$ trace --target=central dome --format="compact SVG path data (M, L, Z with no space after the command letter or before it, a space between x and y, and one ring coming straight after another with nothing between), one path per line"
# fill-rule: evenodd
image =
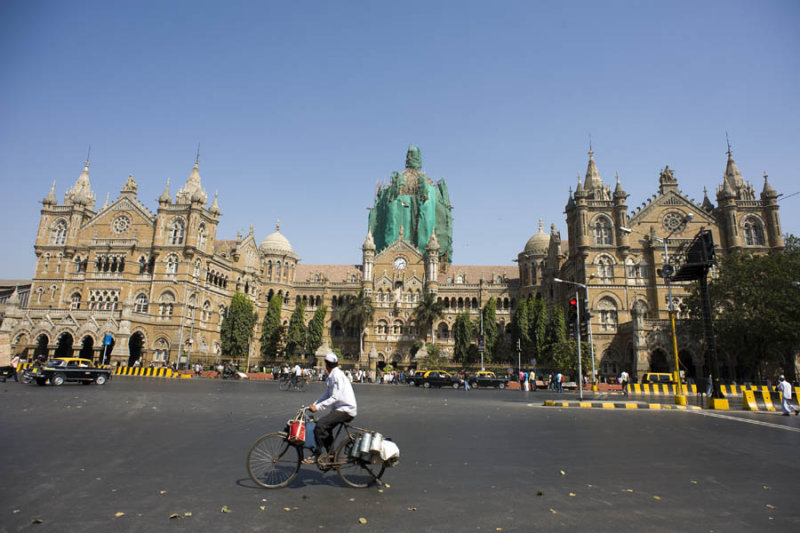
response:
M529 239L525 246L525 252L532 254L546 254L548 250L550 241L550 236L543 231L543 222L540 218L539 223L539 231Z
M276 225L276 231L264 238L259 247L260 251L264 253L293 253L291 245L288 239L280 233L280 222L278 221Z

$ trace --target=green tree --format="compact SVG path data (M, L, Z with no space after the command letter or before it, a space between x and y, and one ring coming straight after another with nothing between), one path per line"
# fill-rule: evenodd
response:
M548 314L544 298L538 296L528 301L529 338L531 343L533 356L540 361L544 355L544 350L547 340L547 332Z
M512 337L512 341L516 347L517 341L519 341L523 354L527 355L529 354L533 355L533 348L530 337L529 304L527 299L523 299L518 304L513 314L511 323Z
M342 321L345 325L358 331L359 337L359 350L360 358L363 359L363 341L365 326L372 321L375 310L374 306L370 297L365 294L363 290L356 296L352 296L347 299L343 307L341 314Z
M307 335L307 352L313 355L322 343L323 338L325 317L327 312L327 305L321 305L316 310L308 326Z
M457 315L453 328L454 346L454 360L467 364L468 351L474 337L474 325L470 317L469 312L465 311Z
M220 333L222 354L239 359L247 357L248 346L252 338L254 326L256 322L256 316L253 304L244 294L237 292L233 297L227 313L222 322Z
M709 289L718 359L721 364L721 376L738 380L764 380L782 372L791 381L796 380L794 359L800 344L800 287L792 285L800 276L800 250L795 245L795 238L787 236L788 247L785 251L756 256L746 253L735 253L722 258L719 267L719 276L709 281ZM702 302L698 283L694 284L684 305L691 319L680 324L698 338L703 338Z
M307 333L305 323L305 313L306 305L302 299L295 308L290 319L286 337L286 351L290 358L303 351L306 345L306 341Z
M498 328L496 320L496 301L494 297L489 299L483 311L483 325L485 348L485 352L489 360L493 361L493 350L498 334Z
M427 356L424 363L427 369L435 369L440 367L442 362L441 352L439 347L430 343L426 343Z
M414 312L414 318L417 324L424 327L425 331L430 333L430 342L434 344L434 337L433 326L436 320L441 319L444 315L444 305L437 297L435 293L426 291Z
M282 339L281 313L282 311L282 297L275 293L270 300L267 311L262 322L261 339L261 353L265 363L271 358L276 358L280 352Z

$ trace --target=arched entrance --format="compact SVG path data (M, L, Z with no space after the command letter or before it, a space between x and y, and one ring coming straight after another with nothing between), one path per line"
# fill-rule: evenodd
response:
M651 353L650 360L650 372L670 372L670 366L667 361L667 355L662 349L658 349Z
M94 360L94 345L93 347L94 339L88 335L83 338L81 345L81 348L79 353L79 357L91 360Z
M39 359L46 360L49 355L48 344L49 346L49 340L48 335L42 334L37 337L36 346L34 350L34 359Z
M58 339L58 343L54 355L57 357L73 357L73 346L74 340L71 334L67 332L65 332L60 335Z
M697 378L697 370L693 361L692 354L686 350L681 350L679 353L679 358L680 370L684 371L684 376L687 380L692 379L694 383Z
M136 361L141 359L142 355L142 348L144 343L144 339L143 335L139 332L134 332L131 336L129 340L129 355L128 366L133 366Z

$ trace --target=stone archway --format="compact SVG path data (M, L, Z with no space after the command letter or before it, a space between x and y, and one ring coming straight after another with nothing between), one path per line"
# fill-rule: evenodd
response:
M670 372L671 368L668 362L667 355L665 351L659 348L653 351L650 356L650 372Z
M34 359L41 359L46 360L49 355L49 337L45 334L41 334L37 337L36 344L34 351Z
M136 361L141 359L143 351L144 339L142 333L137 331L131 335L128 344L129 349L129 353L128 366L133 366Z
M68 332L63 332L58 338L57 346L54 353L55 357L74 357L73 349L74 339L72 335Z
M679 360L680 370L684 371L684 376L687 380L691 378L693 381L697 381L697 368L694 363L692 355L689 351L685 350L679 350Z
M79 352L79 357L91 360L94 360L94 339L90 335L86 335L82 340L81 344L81 348Z

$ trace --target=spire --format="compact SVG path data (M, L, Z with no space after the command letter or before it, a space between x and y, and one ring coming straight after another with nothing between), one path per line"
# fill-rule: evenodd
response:
M405 169L410 169L421 170L422 164L421 155L419 147L411 145L408 149L407 153Z
M707 211L712 211L715 207L711 202L708 197L707 193L707 189L705 186L703 189L704 194L704 198L702 204L701 204L703 208Z
M743 178L732 156L731 146L729 141L727 141L728 150L726 151L728 157L727 160L726 169L724 178L730 185L733 191L735 191L745 185ZM726 135L726 141L727 139L727 133Z
M368 231L368 232L362 247L363 250L372 250L374 251L376 247L375 246L374 239L373 239L371 231Z
M107 192L107 195L104 203L101 209L105 209L109 206L110 202L110 192Z
M168 204L172 202L171 196L169 190L170 180L171 179L167 178L166 185L164 190L158 199L159 203L164 203Z
M435 232L432 231L431 234L429 241L428 240L427 250L432 251L438 251L440 248L438 241L436 237Z
M54 179L50 191L42 201L43 205L57 205L57 199L55 193L55 187L56 183Z
M616 183L614 193L614 198L621 198L624 200L627 196L627 194L623 188L621 184L619 173L617 171L616 176Z
M778 196L777 192L770 184L768 180L768 176L766 172L764 172L764 184L761 195L762 199L771 198L777 198Z
M123 187L122 191L123 193L128 192L136 193L138 189L138 185L133 178L131 173Z
M574 195L576 198L580 196L585 196L585 191L581 181L581 176L579 172L578 175L577 183ZM589 179L587 173L587 184Z
M212 214L217 215L221 214L220 213L220 209L218 203L218 191L215 191L215 194L213 202L209 210Z
M661 172L659 176L659 193L663 194L670 190L677 190L677 180L674 176L674 172L667 165Z
M603 184L602 180L593 158L593 151L590 149L588 153L589 157L585 179L584 189L591 190L598 188L602 188Z
M176 195L176 202L181 203L200 202L205 204L207 201L207 193L202 189L201 178L199 171L199 147L194 166L184 186Z
M89 176L89 160L87 155L87 158L84 168L73 187L65 194L65 204L67 203L85 205L91 208L94 206L95 201L95 197L92 191Z

